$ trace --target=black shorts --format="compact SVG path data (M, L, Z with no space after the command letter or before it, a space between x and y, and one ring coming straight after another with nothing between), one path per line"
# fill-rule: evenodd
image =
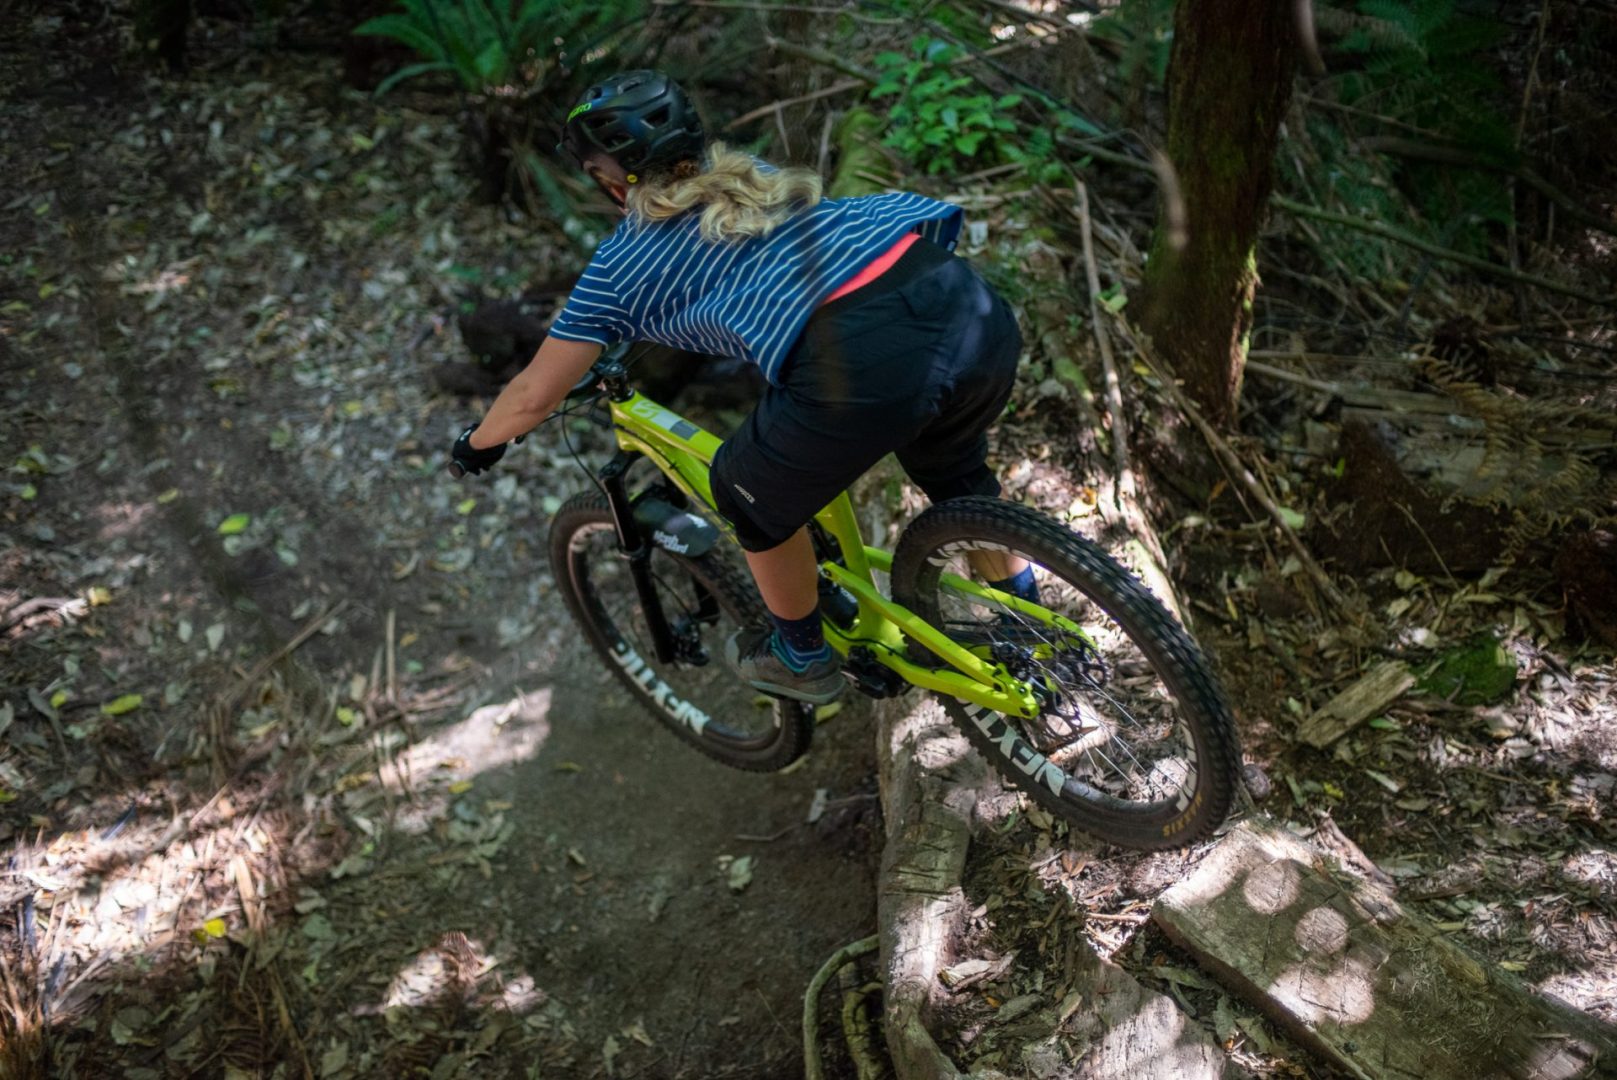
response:
M770 387L737 432L719 449L711 473L716 508L733 524L743 549L763 551L782 543L888 453L895 453L906 472L933 502L969 495L998 495L1001 486L986 464L986 431L1003 411L1013 385L1022 340L1013 313L966 262L921 239L877 280L820 308L810 319L785 366L784 384Z

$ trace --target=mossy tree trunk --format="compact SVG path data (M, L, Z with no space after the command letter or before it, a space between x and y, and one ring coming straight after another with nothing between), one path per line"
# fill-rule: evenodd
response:
M1172 361L1188 392L1214 423L1229 427L1236 415L1257 279L1254 247L1272 184L1273 159L1280 127L1290 98L1296 62L1293 6L1286 0L1182 0L1176 5L1174 35L1168 70L1168 155L1173 165L1184 212L1183 245L1177 245L1167 212L1161 213L1146 272L1143 322L1158 348Z

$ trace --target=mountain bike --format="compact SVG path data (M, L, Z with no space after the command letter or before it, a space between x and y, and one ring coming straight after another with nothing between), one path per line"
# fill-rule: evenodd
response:
M936 693L951 720L1004 777L1046 811L1099 839L1138 850L1182 846L1207 835L1229 813L1241 760L1232 714L1198 647L1145 586L1091 542L1042 513L1005 500L969 497L933 505L908 524L892 552L864 543L849 495L843 492L809 526L819 561L823 630L853 688L880 699L918 688ZM807 751L816 722L813 705L760 695L721 660L723 642L735 629L766 625L767 613L748 574L725 554L733 532L713 507L708 469L722 440L631 387L627 348L607 350L569 395L563 410L603 409L619 449L593 476L597 489L570 498L553 514L549 550L555 580L586 639L628 690L673 734L719 762L750 771L780 771ZM967 557L973 551L1009 552L1033 563L1041 600L1033 604L973 580Z

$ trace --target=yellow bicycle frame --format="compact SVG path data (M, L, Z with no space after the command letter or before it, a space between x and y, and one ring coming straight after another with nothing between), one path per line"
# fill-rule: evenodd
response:
M864 544L848 493L844 492L816 515L816 520L838 543L845 565L824 562L819 569L859 601L856 621L845 629L827 620L824 625L826 641L842 655L859 646L909 683L1013 716L1037 716L1038 704L1027 683L1016 679L1001 665L956 643L919 616L881 594L872 571L891 572L892 553ZM694 502L711 511L709 519L734 540L733 529L714 509L709 469L722 440L636 391L626 398L609 402L613 426L619 447L645 456ZM1079 626L1048 610L961 577L945 574L942 583L953 592L977 597L1034 618L1065 634L1088 640ZM916 642L949 666L933 668L909 661L907 643Z

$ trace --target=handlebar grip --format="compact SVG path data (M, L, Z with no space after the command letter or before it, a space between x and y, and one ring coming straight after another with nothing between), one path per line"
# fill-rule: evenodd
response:
M447 470L453 479L460 480L465 476L467 471L460 462L452 460L447 466Z

